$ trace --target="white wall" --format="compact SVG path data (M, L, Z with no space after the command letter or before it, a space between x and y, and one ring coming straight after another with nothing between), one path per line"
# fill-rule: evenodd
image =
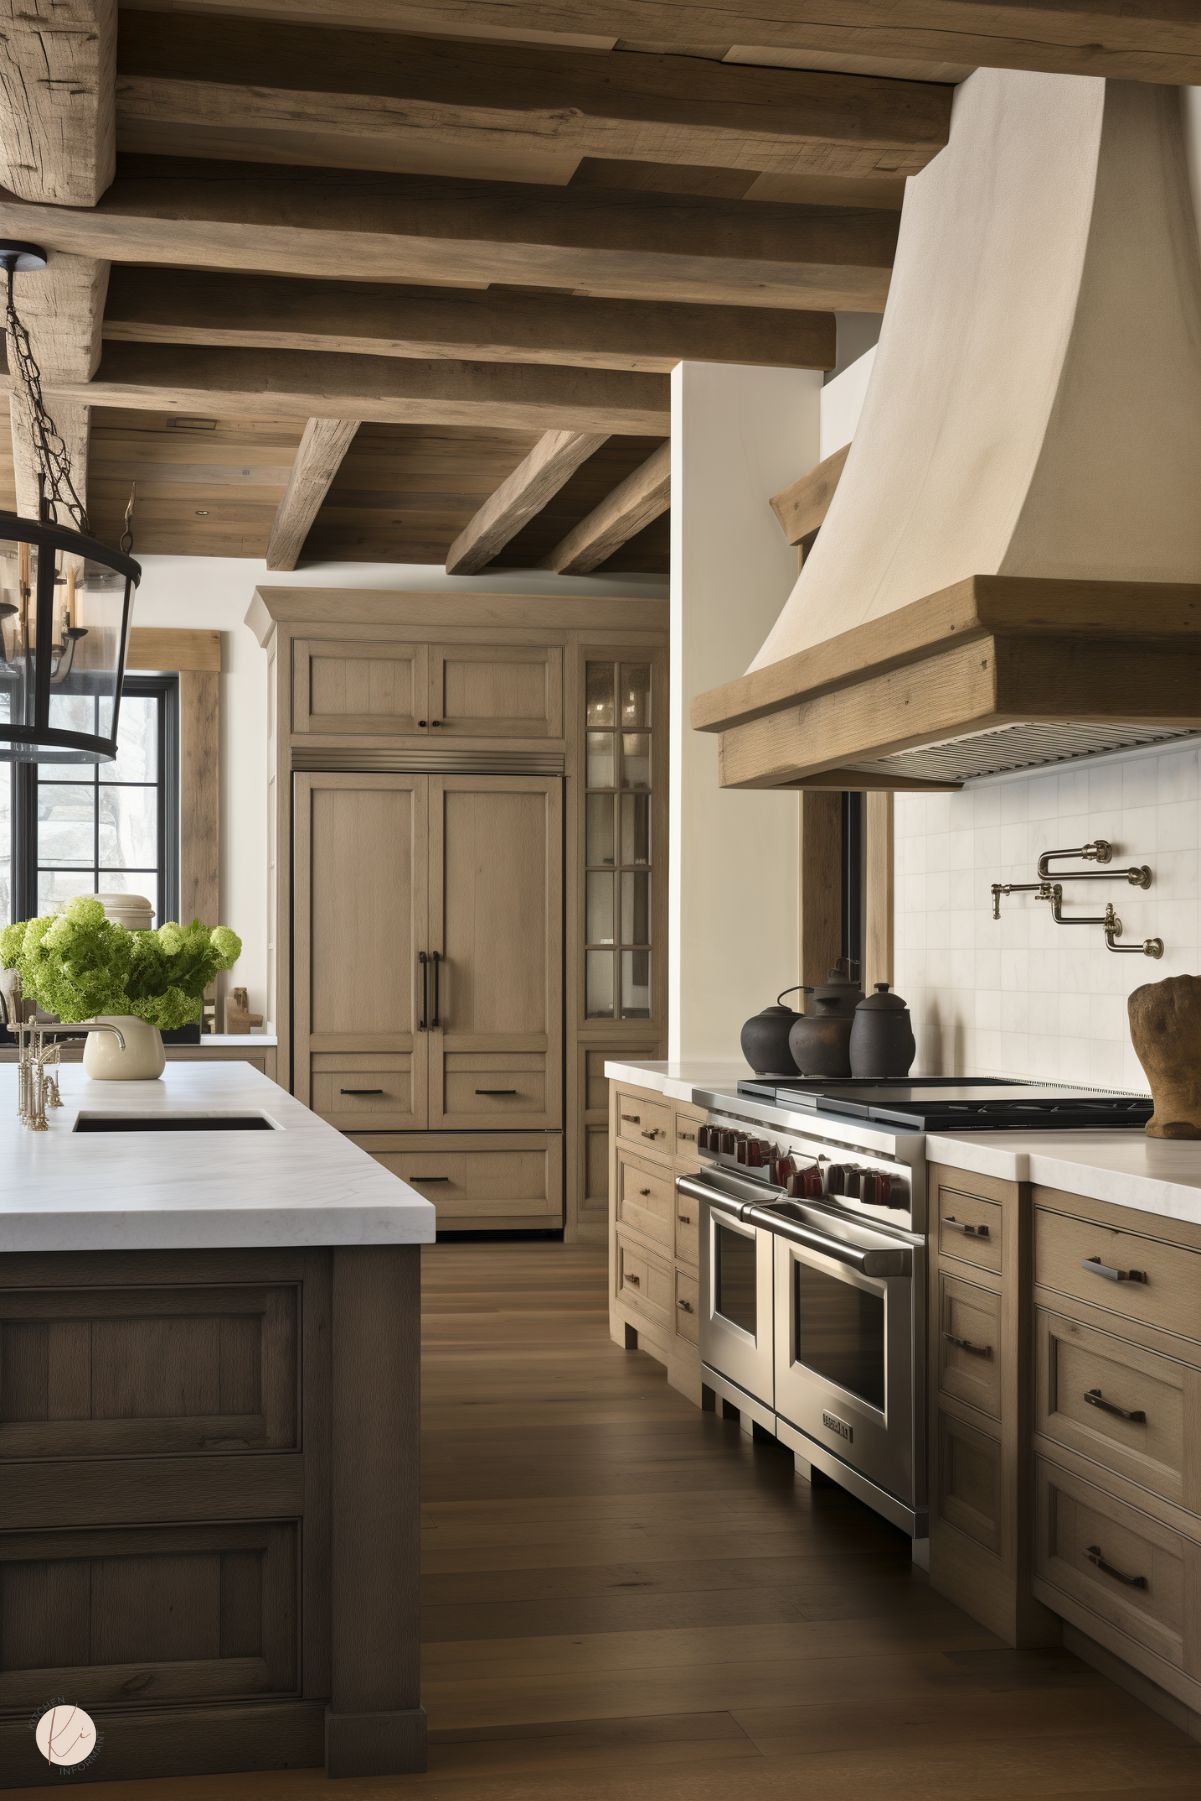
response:
M798 804L793 794L725 791L718 785L718 737L692 730L688 715L693 696L742 674L759 648L795 580L796 558L770 508L769 498L818 461L818 413L822 377L815 372L683 364L672 374L670 917L669 1056L727 1059L737 1045L741 1023L797 978Z
M221 921L239 931L245 947L233 978L248 988L252 1010L263 1011L266 997L266 841L267 723L266 658L252 632L242 623L255 588L263 584L402 591L563 593L564 579L540 572L509 572L473 578L470 583L449 579L442 568L413 565L322 564L287 573L271 572L257 559L150 556L142 557L143 577L134 608L136 625L217 630L226 633L221 691ZM571 593L620 594L661 598L667 590L665 581L624 578L571 578Z
M978 783L953 794L896 796L896 986L911 1006L918 1048L917 1073L996 1074L1146 1091L1146 1082L1129 1040L1125 998L1138 985L1197 970L1201 953L1201 893L1198 882L1201 835L1201 745L1192 742ZM1153 882L1145 893L1120 880L1064 884L1064 914L1097 915L1111 900L1124 925L1124 943L1159 935L1166 945L1162 961L1107 951L1100 926L1056 926L1047 904L1028 894L1002 897L1000 921L991 919L991 882L1034 881L1040 852L1083 844L1100 836L1112 841L1114 866L1149 864Z

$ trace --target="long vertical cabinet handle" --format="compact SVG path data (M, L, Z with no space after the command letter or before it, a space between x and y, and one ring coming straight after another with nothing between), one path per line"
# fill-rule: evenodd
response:
M428 965L429 961L427 953L423 950L418 953L418 958L421 974L421 1012L418 1024L418 1031L428 1031Z
M440 1029L442 1025L440 1014L440 969L442 958L441 953L434 951L431 955L434 978L433 1012L430 1021L430 1029Z

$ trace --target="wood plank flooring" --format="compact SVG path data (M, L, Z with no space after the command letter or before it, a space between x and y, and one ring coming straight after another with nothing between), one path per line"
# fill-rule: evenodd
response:
M1014 1654L934 1594L910 1564L907 1541L835 1488L808 1489L774 1446L751 1447L734 1425L696 1414L648 1358L618 1350L608 1338L603 1256L552 1244L445 1244L425 1259L425 1699L432 1729L428 1775L329 1783L314 1771L122 1784L129 1801L602 1801L858 1801L875 1794L902 1801L1084 1801L1127 1794L1141 1801L1182 1801L1201 1792L1201 1749L1063 1651Z

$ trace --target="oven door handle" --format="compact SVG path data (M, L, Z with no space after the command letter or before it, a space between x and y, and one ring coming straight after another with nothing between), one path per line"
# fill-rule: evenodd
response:
M767 1209L751 1207L745 1215L748 1222L799 1246L818 1253L848 1267L869 1278L905 1277L912 1275L912 1251L906 1246L885 1249L856 1247L801 1223L779 1216Z
M740 1194L689 1176L677 1176L675 1185L677 1194L708 1205L713 1209L740 1219L748 1207L761 1200L764 1186L727 1175L726 1180L745 1192Z

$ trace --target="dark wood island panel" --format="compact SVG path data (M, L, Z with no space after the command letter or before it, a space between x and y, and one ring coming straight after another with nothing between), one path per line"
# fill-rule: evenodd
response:
M98 1780L321 1765L332 1775L399 1773L424 1768L425 1720L419 1697L418 1590L419 1246L403 1245L304 1249L8 1255L0 1265L0 1787L59 1781L36 1749L31 1720L63 1696L91 1713L103 1738L101 1753L85 1774Z

